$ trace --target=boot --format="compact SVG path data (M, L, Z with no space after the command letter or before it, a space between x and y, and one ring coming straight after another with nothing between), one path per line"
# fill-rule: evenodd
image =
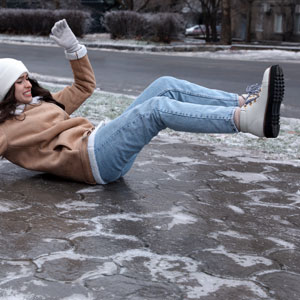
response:
M260 137L275 138L278 136L280 128L280 108L284 93L284 77L282 69L279 65L273 65L265 70L261 86L255 92L248 95L245 105L241 108L240 115L240 128L241 132L247 132Z

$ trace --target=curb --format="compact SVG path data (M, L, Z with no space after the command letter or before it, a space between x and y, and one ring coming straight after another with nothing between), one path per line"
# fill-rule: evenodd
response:
M104 44L92 43L82 41L86 47L104 49L113 49L123 51L121 50L135 51L158 52L186 52L209 51L216 51L230 49L230 46L224 46L220 45L220 46L194 45L184 45L164 46L144 45L146 46L132 45L110 44Z
M134 51L157 52L202 52L207 51L212 52L226 50L282 50L296 52L300 52L300 45L266 45L244 44L239 44L235 43L231 45L217 45L195 44L191 44L187 43L185 44L163 45L134 45L111 43L101 43L94 41L89 42L83 39L78 40L86 46L86 47L100 49L106 49L124 51ZM5 35L0 36L0 43L18 43L22 44L47 45L56 46L49 38L30 38L28 39L21 37Z

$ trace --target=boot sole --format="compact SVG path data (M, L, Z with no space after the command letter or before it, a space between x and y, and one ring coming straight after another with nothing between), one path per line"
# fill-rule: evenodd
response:
M264 123L264 133L265 137L270 138L275 138L278 136L280 128L280 108L284 93L284 78L282 68L278 65L273 65L270 69L269 86L267 106Z
M282 69L279 65L274 65L270 67L269 80L269 87L268 94L267 107L265 115L264 126L264 133L265 137L270 138L275 138L278 136L280 129L280 109L281 103L283 99L284 93L284 75Z

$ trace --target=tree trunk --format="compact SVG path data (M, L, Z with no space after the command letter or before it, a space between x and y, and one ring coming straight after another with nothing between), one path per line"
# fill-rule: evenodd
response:
M212 38L212 41L215 42L218 40L217 27L218 9L219 11L220 5L220 0L215 0L211 1L210 9L211 9L210 17L211 21L210 22Z
M208 12L204 7L203 12L203 19L206 31L205 38L206 42L210 42L211 41L211 37L210 22L210 15L209 17Z
M1 0L1 6L2 8L6 8L7 7L7 3L6 0Z
M246 42L250 43L251 41L251 35L252 19L252 6L253 0L248 0L248 6L247 23L247 29Z
M217 17L213 14L210 19L211 35L211 39L214 43L215 42L218 40L217 33L217 28L216 30L217 22Z
M145 9L148 5L151 0L145 0L141 6L137 9L135 10L138 12L139 12Z
M222 19L221 38L221 44L229 45L232 43L231 26L231 0L222 0Z
M218 39L217 35L217 31L216 27L217 23L217 17L218 11L220 4L220 0L199 0L201 5L202 11L203 20L206 28L206 38L205 38L207 42L214 41L214 43Z
M60 0L54 0L55 8L56 9L60 9Z
M119 4L121 8L121 9L128 10L133 10L134 6L133 0L117 0L117 4L118 2Z

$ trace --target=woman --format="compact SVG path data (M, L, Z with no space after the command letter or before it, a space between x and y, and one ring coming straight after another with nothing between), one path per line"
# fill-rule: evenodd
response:
M61 20L54 25L51 37L57 44L65 49L66 56L70 61L74 76L74 84L56 93L52 94L39 86L37 82L30 78L28 70L22 62L9 58L0 59L0 79L2 84L0 88L0 154L11 162L28 169L50 173L74 180L94 184L105 184L116 180L126 174L131 167L137 155L150 140L166 127L180 131L210 133L227 133L248 132L260 137L276 138L279 130L280 107L284 91L283 73L278 65L272 66L265 71L261 85L248 90L248 94L240 96L230 93L209 89L181 80L169 77L162 77L153 82L130 106L122 115L104 126L100 125L96 128L87 120L80 117L70 118L70 114L80 106L93 92L96 85L94 74L88 59L86 48L78 42L65 20Z

